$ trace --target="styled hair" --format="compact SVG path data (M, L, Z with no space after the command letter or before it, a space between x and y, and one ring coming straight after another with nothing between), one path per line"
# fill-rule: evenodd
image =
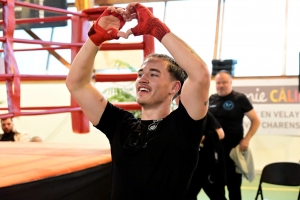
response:
M179 80L181 84L181 86L178 92L174 95L173 100L178 96L181 94L181 90L184 82L187 78L188 77L187 73L183 70L173 58L167 55L163 54L158 54L154 53L147 56L146 59L157 58L158 58L162 60L167 62L167 69L171 75L175 80Z

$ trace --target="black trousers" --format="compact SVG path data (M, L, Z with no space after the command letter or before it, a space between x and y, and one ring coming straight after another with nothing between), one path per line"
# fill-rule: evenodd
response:
M197 200L197 196L201 190L202 188L206 194L210 199L211 200L226 200L225 195L224 185L222 184L217 184L211 183L208 179L207 181L203 180L198 180L194 179L191 183L186 197L186 200Z
M242 179L242 175L238 173L236 173L236 168L235 164L231 158L229 156L229 151L225 150L225 158L226 166L227 184L226 182L228 192L229 196L228 194L230 200L241 200L242 198L241 191Z
M199 157L199 161L192 178L186 197L186 200L197 200L197 196L199 192L203 189L207 196L212 200L226 200L225 195L224 181L223 180L221 176L212 178L211 175L211 170L213 166L212 166L207 162L204 161L207 159L202 159L203 155L202 156L200 152Z

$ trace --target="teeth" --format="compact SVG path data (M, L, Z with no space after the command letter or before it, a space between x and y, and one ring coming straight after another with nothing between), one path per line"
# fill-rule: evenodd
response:
M139 91L145 91L149 92L149 90L145 88L140 88Z

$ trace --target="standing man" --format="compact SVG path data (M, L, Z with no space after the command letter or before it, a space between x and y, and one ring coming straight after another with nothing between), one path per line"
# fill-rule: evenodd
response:
M224 186L225 182L225 160L223 146L221 140L225 137L223 129L219 123L210 112L207 112L206 121L207 119L205 130L199 145L199 158L197 166L193 174L186 197L186 200L197 200L197 196L199 192L203 189L208 197L212 200L226 200L225 195L225 190ZM175 100L176 105L178 106L180 101L180 94Z
M239 145L241 150L243 151L248 149L250 140L257 130L260 124L260 121L252 105L246 96L243 94L233 90L232 87L232 78L229 72L222 70L216 74L215 78L217 94L211 95L209 99L209 110L215 117L218 120L222 127L226 136L222 141L224 145L226 166L227 186L228 191L230 200L238 200L242 199L241 194L242 175L235 172L235 165L233 161L229 156L231 149ZM250 127L248 131L244 137L243 123L243 119L245 115L249 118L251 123Z
M222 141L221 141L224 137L224 133L222 127L209 111L207 117L206 129L203 137L200 144L199 153L199 164L196 169L193 175L187 194L186 200L197 200L197 196L202 188L210 200L226 200L225 195L225 190L224 186L226 178L225 175L225 160L223 146Z
M30 139L28 135L27 134L23 134L19 132L14 129L14 123L12 118L3 118L5 119L1 119L1 123L3 132L3 134L0 134L0 141L4 141L21 142L29 142Z
M201 58L182 40L170 31L168 27L157 18L145 7L139 3L133 2L124 9L109 7L96 21L88 33L89 37L74 60L66 80L66 84L70 92L82 109L84 113L94 126L103 132L110 142L112 158L112 180L111 199L118 200L128 199L133 200L150 199L148 200L184 199L194 170L198 160L198 151L200 140L203 134L208 106L210 75L208 68ZM142 107L141 119L137 119L130 113L112 105L93 85L91 81L94 60L101 44L107 40L117 39L121 36L127 38L130 34L137 35L151 35L158 39L170 53L173 58L165 55L157 54L149 55L142 64L138 72L136 82L136 91L137 101ZM129 29L125 34L119 31L125 22L136 18L138 23L136 27ZM171 103L177 94L181 94L181 103L175 111L170 112Z

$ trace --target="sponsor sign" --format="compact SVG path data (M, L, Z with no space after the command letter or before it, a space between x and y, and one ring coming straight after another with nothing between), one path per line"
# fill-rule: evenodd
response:
M296 135L300 136L300 96L297 85L275 85L273 86L234 86L234 90L245 94L251 102L261 121L261 124L257 133L258 134L269 134L292 135ZM244 119L244 125L245 131L249 129L250 125L250 120L246 116Z

